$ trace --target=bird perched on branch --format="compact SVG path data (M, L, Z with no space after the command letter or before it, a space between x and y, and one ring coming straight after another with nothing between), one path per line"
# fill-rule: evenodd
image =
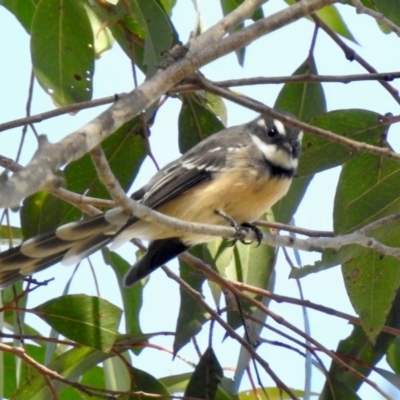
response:
M298 164L302 134L298 129L266 116L260 116L251 122L225 129L208 137L176 160L168 164L154 175L147 184L130 196L149 207L167 215L186 221L220 225L236 224L245 227L258 218L287 193ZM124 212L118 207L99 215L87 218L61 226L55 231L28 239L19 246L0 253L0 287L8 286L25 277L61 261L66 265L74 264L111 242L122 242L135 238L150 240L147 253L131 267L123 279L124 286L131 286L157 268L196 244L210 241L215 237L202 234L177 232L170 228L141 220Z

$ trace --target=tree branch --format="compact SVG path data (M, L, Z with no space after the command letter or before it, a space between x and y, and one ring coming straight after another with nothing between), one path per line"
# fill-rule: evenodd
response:
M296 83L313 82L342 83L347 84L352 82L367 81L375 81L375 80L388 82L400 78L400 71L394 71L390 72L380 73L360 74L340 75L324 75L304 74L287 76L265 77L259 77L236 79L221 81L213 81L212 84L219 87L245 86L265 84L273 84Z
M99 143L156 101L163 94L178 83L201 67L220 57L247 45L256 39L314 12L327 5L334 4L338 0L311 0L299 2L290 7L256 22L249 26L224 38L227 31L252 14L262 2L253 0L247 0L233 12L203 34L191 41L189 51L186 56L146 81L124 98L119 100L107 110L81 128L67 136L56 144L50 144L43 136L40 141L38 150L28 165L21 171L14 174L11 178L0 181L0 207L16 207L23 198L43 188L45 184L54 178L53 172L63 165L80 157L96 147Z
M352 2L356 9L357 13L361 14L362 13L370 16L375 19L378 23L382 23L384 24L390 29L398 36L400 37L400 27L395 24L387 18L381 13L375 11L369 8L364 6L360 0L352 0Z

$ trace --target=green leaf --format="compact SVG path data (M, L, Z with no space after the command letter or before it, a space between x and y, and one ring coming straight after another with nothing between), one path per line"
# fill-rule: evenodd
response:
M352 34L343 20L339 12L336 7L332 5L330 6L324 7L316 12L317 16L322 19L322 21L326 23L332 30L341 36L355 43L357 43L356 39Z
M266 288L268 284L273 267L274 259L274 248L270 246L256 246L256 244L248 245L238 243L233 247L230 246L228 241L220 239L212 242L206 245L207 252L204 259L208 263L214 266L220 275L230 280L242 282L254 286L262 288ZM232 327L236 328L242 324L242 319L238 310L237 300L229 293L224 293L226 306L228 310L228 322ZM217 306L221 295L221 290L219 286L210 282L210 286ZM241 302L241 306L244 311L251 313L253 312L253 307L246 303Z
M110 30L102 25L102 21L98 17L92 8L85 2L83 5L88 15L93 34L94 40L94 51L96 59L101 57L106 51L110 50L114 42L114 38Z
M317 16L321 18L332 30L343 37L356 43L357 42L347 27L338 11L334 5L324 7L316 12ZM295 2L295 0L285 0L286 4L293 5ZM307 19L312 20L308 17Z
M391 309L394 298L400 283L400 270L398 260L391 257L381 257L376 251L368 250L357 256L351 259L342 265L343 276L349 297L353 306L360 318L362 327L370 340L374 342L376 338L383 326ZM400 239L399 233L396 240Z
M33 195L26 198L23 202L20 214L21 222L21 227L24 239L26 239L37 235L43 233L51 232L61 225L78 219L81 215L81 211L69 204L57 198L46 192L38 192Z
M11 12L18 20L28 33L30 32L33 18L38 4L41 0L28 0L30 1L22 0L2 0L1 4Z
M176 3L177 0L160 0L160 2L162 5L164 9L169 16L172 14L172 9L175 7Z
M377 365L394 341L396 336L386 333L380 333L373 345L360 326L355 326L349 337L341 341L335 353L340 355L345 359L348 364L367 377L371 372L373 366ZM349 399L360 399L355 393L360 387L364 380L361 380L334 362L332 362L329 372L329 377L319 398L324 400ZM397 292L393 306L385 324L388 326L399 329L400 313L400 293ZM335 392L335 397L332 393L333 388ZM349 394L345 395L346 391Z
M275 250L272 246L260 245L258 247L256 242L251 245L240 243L236 243L234 250L234 257L226 269L226 275L229 280L235 280L253 286L261 288L266 288L268 284L273 268L272 267L275 257Z
M157 379L155 377L144 371L133 367L129 365L128 367L129 371L131 377L135 377L131 381L131 391L149 393L163 397L170 397L168 392L164 385ZM128 399L137 400L145 400L149 397L145 395L134 395Z
M134 60L135 64L144 72L146 72L146 67L143 62L144 56L145 32L138 24L129 17L126 7L127 2L119 2L115 5L108 3L95 1L90 4L103 26L107 26L111 33L122 49L131 60Z
M64 353L55 360L50 363L47 367L51 370L56 372L68 379L75 381L88 370L106 359L112 356L112 354L98 351L92 348L84 346L80 348L74 348ZM43 376L35 371L37 373L31 375L29 380L25 381L13 395L11 398L21 400L41 400L51 398L47 383L43 378Z
M357 230L371 222L388 215L398 212L400 205L400 189L398 183L400 176L400 167L398 162L368 154L363 154L346 163L342 170L335 199L334 212L334 231L340 234ZM357 257L350 258L343 266L346 287L353 305L361 319L363 327L368 337L373 341L379 332L385 321L400 283L400 271L397 259L390 257L383 257L374 250L363 249ZM400 239L400 223L392 223L374 231L373 236L388 245L397 246Z
M200 398L205 399L215 399L219 383L221 382L223 375L223 371L211 347L209 347L202 356L189 382L184 394L184 397Z
M174 354L176 355L182 347L184 347L191 339L194 336L201 331L203 324L208 321L208 316L201 305L180 286L180 305L175 332L176 332L173 347ZM201 274L188 264L180 260L179 259L180 271L180 277L194 289L200 293L202 293L202 286L205 280L205 276ZM201 246L197 246L189 251L191 254L201 259L203 251Z
M107 352L111 349L115 341L122 310L105 300L97 297L93 297L85 295L66 295L46 302L33 309L37 314L40 317L61 334L70 339L87 346Z
M45 0L38 4L31 26L31 46L32 62L35 74L40 84L49 95L57 106L71 104L91 99L92 93L92 80L94 69L94 50L93 35L88 16L81 2L77 1L53 0Z
M365 249L358 245L347 245L338 250L326 249L322 254L321 260L317 261L312 265L306 265L301 268L293 268L290 273L289 277L297 279L304 277L312 273L316 273L346 262L347 261L352 258L364 251Z
M129 10L131 18L141 26L145 33L144 58L143 62L147 69L147 76L152 75L156 72L157 65L161 60L164 52L170 50L174 42L175 37L175 33L173 29L172 24L162 5L157 0L129 0L130 8Z
M130 267L130 264L116 253L111 251L106 247L102 249L103 258L106 264L111 266L116 274L124 307L125 327L126 332L132 335L141 335L142 333L140 326L139 314L142 306L143 287L141 283L139 283L133 287L128 289L121 285L122 279L123 277ZM136 348L132 350L137 354L140 352L141 348Z
M224 129L224 125L213 110L212 110L207 98L203 98L196 94L183 95L183 101L178 120L179 134L179 147L181 154L187 151L202 140L214 133Z
M400 0L374 0L373 2L375 6L377 11L381 13L388 19L398 26L400 26Z
M0 225L0 238L1 238L3 242L6 239L23 239L22 232L21 228L7 225Z
M130 0L122 2L118 2L115 6L108 3L96 2L92 4L93 9L104 25L108 26L116 40L127 55L148 77L153 75L156 71L158 65L162 59L164 52L170 50L174 44L178 43L177 34L168 15L160 1L156 0Z
M129 353L125 353L123 356L127 357L124 363L119 357L113 357L108 359L103 362L103 372L105 380L105 388L109 390L122 391L129 391L131 385L131 381L129 373L126 366L128 364L130 364L130 360Z
M339 399L354 400L362 400L357 394L355 390L353 390L346 385L341 382L337 382L336 380L329 377L330 386L328 390L320 395L319 400L335 400Z
M166 376L159 379L161 383L165 386L170 394L171 394L184 391L192 375L192 373L182 373L184 374L172 375Z
M233 257L234 248L230 246L228 241L221 238L217 238L210 242L203 245L204 251L204 255L202 259L208 264L212 266L222 277L227 277L226 273L226 269L230 263ZM215 304L219 308L221 295L222 293L220 285L209 280L209 285ZM229 307L230 303L226 306Z
M314 126L331 131L341 136L357 141L379 146L382 141L382 137L387 129L386 125L382 123L382 116L376 113L366 110L352 109L346 110L338 110L326 113L308 122ZM302 154L299 165L298 176L305 176L337 166L354 157L354 154L346 147L328 140L312 135L306 134L303 139L302 146Z
M11 398L12 394L17 390L18 386L16 379L16 375L17 367L16 362L17 358L13 355L7 352L3 352L3 365L2 365L4 377L4 387L3 392L4 398ZM44 363L44 355L45 351L44 347L41 347L26 343L25 342L24 348L27 355L39 363ZM19 377L20 382L24 382L27 378L36 372L34 368L28 365L26 365L20 370L21 374L20 379ZM12 343L8 343L8 345L12 346Z
M104 369L101 367L93 367L84 373L80 379L79 383L90 386L98 388L105 389L104 373ZM71 386L66 386L65 389L61 390L59 394L60 400L70 400L74 399L87 400L93 400L93 396L91 396Z
M400 177L400 166L398 162L370 154L363 154L347 162L342 168L335 198L334 209L334 229L336 233L341 234L356 230L373 221L396 212L400 209L400 187L398 184Z
M326 101L322 84L313 82L288 83L284 85L277 98L274 108L284 110L289 112L296 116L299 120L308 121L326 112ZM318 75L317 68L313 57L308 57L293 74L293 76L305 74L311 74Z
M389 347L387 351L387 355L386 360L390 367L399 375L400 375L400 338L396 337Z

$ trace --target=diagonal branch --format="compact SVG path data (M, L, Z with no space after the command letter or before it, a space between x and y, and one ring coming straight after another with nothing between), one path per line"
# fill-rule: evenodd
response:
M247 0L233 12L203 34L191 41L189 51L186 56L146 81L127 96L119 100L107 110L79 129L55 144L51 144L42 136L39 147L30 163L21 171L14 174L11 178L0 180L0 207L10 207L18 205L23 198L45 187L47 183L54 178L53 172L62 166L80 157L96 147L99 143L156 101L163 94L199 68L222 56L245 46L258 38L282 27L337 1L338 0L311 0L299 2L275 14L258 21L247 27L226 37L223 37L229 29L243 21L257 9L263 2L254 0Z

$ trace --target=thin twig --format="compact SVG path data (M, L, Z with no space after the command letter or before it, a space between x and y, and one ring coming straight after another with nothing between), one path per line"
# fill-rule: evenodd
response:
M355 325L361 325L360 318L328 307L311 302L308 300L303 300L296 298L285 296L279 295L263 289L240 282L231 282L234 286L241 290L255 294L261 296L269 298L279 303L284 303L296 305L303 307L305 307L319 311L323 313L347 320L348 321ZM393 335L400 338L400 329L393 328L388 326L383 326L382 331Z
M265 84L305 83L311 82L332 83L342 83L347 84L352 82L369 81L384 81L386 82L395 80L400 78L400 71L395 71L391 72L362 74L336 75L326 75L304 74L287 76L267 77L259 77L236 79L221 81L211 81L215 86L222 87L230 87L247 86ZM178 92L183 88L190 85L182 85L170 90ZM192 90L199 90L196 86L192 85Z
M255 225L260 226L267 227L278 231L282 230L290 232L299 234L310 237L333 237L335 236L334 232L330 231L318 231L300 227L296 226L289 225L281 223L262 220L256 220L254 223Z
M10 129L25 125L30 125L58 116L70 113L75 113L81 110L97 107L103 105L112 103L120 99L126 98L129 94L123 93L120 94L106 97L94 100L86 101L65 106L49 111L31 116L26 117L6 122L0 124L0 132Z
M349 61L355 61L363 67L369 72L375 74L377 73L377 70L359 55L355 50L350 47L324 22L317 16L314 14L310 16L313 18L313 19L328 35L342 50ZM377 81L386 89L398 104L400 104L400 98L398 90L391 85L387 82L382 80Z
M111 170L104 152L100 145L98 146L90 152L91 157L93 162L96 169L97 175L99 179L104 185L114 200L116 204L129 214L131 213L131 205L128 197L120 184L116 178Z
M382 23L384 24L392 31L398 36L400 36L400 27L384 16L383 14L364 6L360 0L352 0L352 2L356 9L357 13L361 14L362 13L370 16L375 19L378 23Z

